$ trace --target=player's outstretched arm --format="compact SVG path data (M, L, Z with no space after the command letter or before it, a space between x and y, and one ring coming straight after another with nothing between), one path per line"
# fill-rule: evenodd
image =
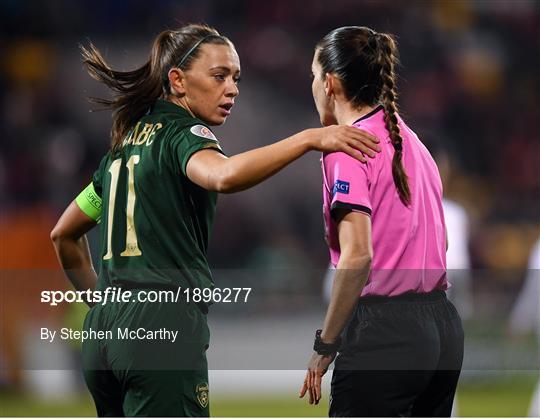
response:
M187 175L191 181L208 190L226 193L232 193L250 188L270 177L298 158L310 151L333 152L340 151L348 154L360 161L365 162L368 156L373 158L380 149L377 138L366 132L350 126L339 126L335 125L323 128L308 129L283 140L264 147L251 150L228 158L217 152L210 149L199 151L191 157L187 165Z
M93 266L86 236L85 234L97 224L97 223L82 211L74 200L61 216L51 233L51 237L57 256L64 271L75 288L78 291L94 290L97 280L97 276ZM88 301L87 304L91 305Z

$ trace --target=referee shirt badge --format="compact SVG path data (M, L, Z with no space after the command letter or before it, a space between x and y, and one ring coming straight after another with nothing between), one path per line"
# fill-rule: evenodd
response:
M190 131L191 133L200 137L209 139L217 141L217 139L211 131L210 129L202 125L195 125L191 127Z
M208 383L201 383L196 386L196 393L197 399L200 404L204 409L208 406L209 398L209 390Z
M337 193L345 194L349 194L349 186L350 186L349 182L344 181L340 180L336 180L336 181L333 187L333 196Z

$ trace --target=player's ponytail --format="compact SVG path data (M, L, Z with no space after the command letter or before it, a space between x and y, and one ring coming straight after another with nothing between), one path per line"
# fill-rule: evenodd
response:
M166 98L171 94L168 77L169 70L173 67L177 67L183 70L187 70L198 55L198 47L204 43L226 44L231 42L226 38L220 35L216 30L205 25L190 24L176 31L167 30L160 33L154 41L148 61L138 68L130 71L121 71L113 70L107 63L100 52L92 43L87 47L81 46L81 50L84 66L91 77L107 86L113 93L113 99L89 98L92 102L100 104L113 111L113 121L111 131L111 150L114 151L120 148L124 138L139 119L147 113L155 101L159 98Z
M162 90L160 78L155 65L155 54L161 49L160 44L166 35L162 33L155 42L152 51L152 58L138 68L130 71L115 71L106 62L97 48L91 43L88 48L81 47L84 64L90 76L106 85L113 93L113 99L90 98L91 102L102 104L105 108L113 109L113 121L111 131L111 149L114 151L120 147L123 139L131 127L146 113L153 102L161 96Z
M380 103L384 109L384 119L389 136L395 151L392 163L392 174L400 199L407 206L412 201L407 176L402 165L403 147L398 123L396 102L397 96L394 69L397 63L397 49L394 39L388 34L378 33L367 27L350 26L336 29L327 34L317 45L318 60L321 65L323 77L328 73L332 73L340 79L347 99L356 106L374 106Z
M394 148L394 154L392 162L392 173L394 182L401 200L405 205L409 205L411 201L411 196L407 177L402 162L403 150L402 139L397 117L397 93L395 87L395 73L394 69L397 62L396 49L395 42L391 36L386 34L377 34L379 41L381 50L379 55L380 59L382 83L382 102L384 109L384 120Z

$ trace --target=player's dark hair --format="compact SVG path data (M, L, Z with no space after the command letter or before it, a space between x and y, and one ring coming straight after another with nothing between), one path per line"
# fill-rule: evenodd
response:
M107 64L99 50L91 42L88 48L81 46L83 63L91 77L104 84L113 91L113 99L89 98L92 102L104 105L106 109L113 109L113 122L111 130L111 148L114 152L121 146L123 139L135 123L147 113L149 109L158 98L166 98L171 92L168 77L169 70L174 67L187 70L198 56L200 49L200 45L208 43L217 44L231 44L227 37L222 36L214 29L205 25L191 24L176 30L166 30L162 32L155 38L148 61L140 67L130 71L120 71L114 70Z
M392 163L392 175L401 200L406 205L410 204L411 198L407 175L404 170L402 162L403 146L397 116L397 97L395 68L398 63L397 48L395 40L390 34L378 33L366 27L350 26L336 29L329 33L317 44L318 60L322 68L323 79L327 73L332 73L340 79L347 99L357 106L373 106L379 103L383 105L385 124L395 151Z

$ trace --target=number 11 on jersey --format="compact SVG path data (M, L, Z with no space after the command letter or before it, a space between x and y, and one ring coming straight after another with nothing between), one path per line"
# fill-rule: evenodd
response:
M140 155L132 155L126 164L128 171L128 189L126 215L126 249L119 255L129 257L143 255L138 246L134 220L134 213L136 198L134 180L134 175L135 165L139 163ZM113 161L109 169L111 176L107 223L107 251L102 260L111 259L113 255L112 250L112 235L113 221L116 193L121 163L121 158Z

